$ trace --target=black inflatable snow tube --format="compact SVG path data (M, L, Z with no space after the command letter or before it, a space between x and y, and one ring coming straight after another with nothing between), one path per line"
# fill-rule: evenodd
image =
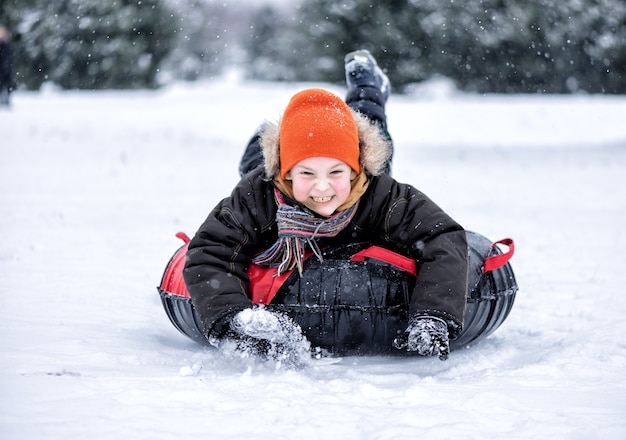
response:
M268 307L292 317L301 327L313 346L325 349L336 355L392 354L403 353L392 348L392 340L406 328L408 319L408 305L415 278L406 272L388 264L371 260L364 262L352 262L349 257L362 248L363 244L356 244L325 252L324 261L308 258L301 278L296 272L285 281ZM467 302L463 328L457 338L451 341L451 350L463 347L483 339L495 331L510 314L518 288L513 271L508 262L495 270L483 273L484 263L487 258L501 252L493 243L481 235L473 232L467 232L470 260ZM159 291L164 308L171 322L182 333L201 344L208 344L201 323L194 310L190 298L166 290L163 279ZM174 257L167 266L170 270Z
M486 258L502 253L497 247L492 247L492 242L480 234L468 231L467 237L469 252L469 268L467 302L464 320L463 329L457 338L450 343L452 351L483 339L493 333L507 318L513 306L518 287L512 267L508 262L499 268L485 273L483 269Z

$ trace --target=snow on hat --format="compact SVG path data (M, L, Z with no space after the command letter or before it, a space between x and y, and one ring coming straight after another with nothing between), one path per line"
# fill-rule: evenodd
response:
M314 157L329 157L343 161L358 173L360 169L359 160L359 141L357 125L350 109L342 99L327 91L320 89L308 89L298 93L292 97L281 119L279 136L280 150L280 174L283 179L289 170L302 160Z

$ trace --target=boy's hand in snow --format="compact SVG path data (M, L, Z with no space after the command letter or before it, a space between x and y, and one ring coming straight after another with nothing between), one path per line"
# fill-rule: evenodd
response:
M419 316L411 319L405 333L399 336L394 340L393 345L397 349L415 352L423 356L438 356L441 361L446 360L450 351L447 324L440 318L425 316Z
M245 357L250 355L272 360L279 363L297 367L303 365L310 356L310 343L303 335L300 327L288 317L265 309L261 307L242 310L235 315L230 322L230 330L226 336L226 340L218 344L222 348L232 349Z
M289 318L267 310L265 308L257 307L259 308L246 309L239 312L233 317L230 324L230 328L236 332L242 335L277 343L284 343L288 341L292 335L296 327L298 327L298 333L302 334L300 328Z

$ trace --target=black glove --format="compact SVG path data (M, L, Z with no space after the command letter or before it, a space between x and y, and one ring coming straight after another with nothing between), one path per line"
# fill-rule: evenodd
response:
M310 344L303 334L300 327L288 317L261 307L256 307L238 312L231 320L229 324L229 330L224 337L218 339L213 338L209 341L218 348L231 353L235 353L241 357L248 357L253 356L274 361L283 365L294 367L302 366L310 357Z
M425 356L438 356L441 361L446 360L450 351L447 324L442 319L428 316L418 316L411 319L405 332L394 340L393 345L396 349L405 350L412 352L416 352L420 355Z

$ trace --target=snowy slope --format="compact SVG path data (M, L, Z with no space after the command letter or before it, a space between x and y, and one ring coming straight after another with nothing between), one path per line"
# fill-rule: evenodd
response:
M512 236L518 248L512 262L521 289L512 313L500 329L483 343L452 354L446 363L436 359L352 358L319 361L303 371L276 370L267 365L225 359L178 334L164 314L155 288L169 259L181 243L173 235L180 230L193 234L210 209L237 181L237 164L247 139L263 118L276 119L292 93L311 84L260 84L223 80L211 83L172 87L158 92L53 92L16 94L12 111L0 112L0 439L154 439L203 438L480 439L485 438L626 439L626 303L625 286L626 210L626 97L485 96L427 93L391 98L388 109L390 128L396 142L394 176L423 190L466 227L494 239Z

